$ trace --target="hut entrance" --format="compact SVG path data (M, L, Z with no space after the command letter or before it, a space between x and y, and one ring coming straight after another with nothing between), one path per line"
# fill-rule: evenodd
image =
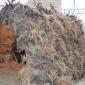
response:
M26 57L25 49L22 50L18 49L17 48L16 34L15 33L10 27L6 25L0 24L0 63L8 63L6 62L10 63L8 62L15 60L15 62L20 63L18 64L22 63L23 59L22 57L24 57L22 56Z

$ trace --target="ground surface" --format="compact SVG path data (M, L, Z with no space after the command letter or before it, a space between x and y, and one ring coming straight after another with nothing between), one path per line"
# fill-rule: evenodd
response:
M23 66L21 65L20 65L14 62L9 63L11 64L7 63L9 64L0 64L0 85L21 85L21 82L18 76L18 70Z

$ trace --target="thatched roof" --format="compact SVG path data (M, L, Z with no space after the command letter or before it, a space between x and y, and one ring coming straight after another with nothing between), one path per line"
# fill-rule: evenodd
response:
M44 8L42 9L36 7L36 9L32 9L28 6L25 6L21 4L16 4L18 5L14 5L13 8L7 7L9 8L4 7L1 11L1 12L2 17L1 18L4 24L8 19L8 25L12 26L17 36L18 48L25 49L28 57L28 63L32 65L32 66L36 68L41 69L48 74L49 74L52 79L56 79L61 76L72 76L72 79L77 79L84 77L85 69L85 46L84 33L82 29L82 25L80 21L75 18L74 18L67 16L67 17L57 12L52 10L48 10ZM3 10L5 9L6 11ZM4 18L3 16L4 14ZM40 10L42 11L39 11ZM46 10L48 11L45 11Z

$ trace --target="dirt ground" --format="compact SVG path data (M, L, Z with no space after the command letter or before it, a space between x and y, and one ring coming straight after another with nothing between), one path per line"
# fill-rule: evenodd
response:
M22 65L20 65L15 62L9 62L11 63L4 64L0 64L0 85L21 85L21 82L18 76L18 72L21 67L22 69ZM5 81L5 82L4 83L4 81Z
M12 62L5 64L0 64L0 85L21 85L21 81L18 75L19 70L24 66L22 65L17 63L13 61ZM77 82L73 83L73 85L85 85L85 78Z

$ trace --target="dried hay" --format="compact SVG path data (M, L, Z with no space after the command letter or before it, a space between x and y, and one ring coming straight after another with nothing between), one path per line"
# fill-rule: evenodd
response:
M11 52L11 46L13 42L14 42L16 37L14 32L11 30L9 29L11 28L5 25L1 25L0 28L0 53L6 53L7 51L7 53Z

